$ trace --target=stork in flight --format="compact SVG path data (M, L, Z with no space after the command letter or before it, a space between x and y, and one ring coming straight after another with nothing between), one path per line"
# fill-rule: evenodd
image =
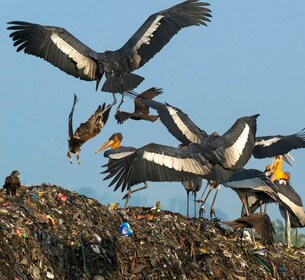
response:
M69 149L67 155L70 159L70 163L73 164L72 157L72 153L76 154L77 161L80 165L80 154L81 146L86 142L94 137L99 134L107 122L112 105L108 105L107 108L104 102L102 106L100 104L95 111L86 122L80 124L80 126L73 132L73 117L75 106L78 101L77 95L74 95L74 99L73 104L71 111L69 115L69 128L68 130L69 134L68 147Z
M7 24L11 25L6 29L13 31L10 35L18 52L22 50L26 53L37 56L47 61L66 73L83 80L92 81L96 81L96 90L104 74L106 79L102 87L102 91L116 93L122 93L133 90L144 80L144 78L132 72L145 64L167 44L175 34L183 28L194 26L206 25L210 22L211 12L207 7L210 4L193 0L188 0L167 9L151 15L125 44L120 48L114 51L97 52L87 46L63 28L54 26L47 26L21 21L12 21Z

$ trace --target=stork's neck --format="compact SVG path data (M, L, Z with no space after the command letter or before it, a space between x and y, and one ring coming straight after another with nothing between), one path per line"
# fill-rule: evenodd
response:
M271 180L273 181L281 179L286 178L282 169L282 157L279 157L278 162L276 164L275 169L272 175Z
M116 149L121 147L121 142L119 141L115 141L111 146L112 149Z

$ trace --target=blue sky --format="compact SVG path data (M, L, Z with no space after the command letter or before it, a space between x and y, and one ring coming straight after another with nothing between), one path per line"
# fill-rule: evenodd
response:
M83 1L26 1L16 0L3 3L0 11L1 25L0 39L1 45L0 57L2 68L0 79L2 89L0 94L1 112L0 179L4 179L14 169L20 170L23 184L40 184L44 182L58 185L97 198L105 204L115 201L121 202L122 192L110 189L100 173L101 167L106 161L102 154L94 155L96 148L114 133L120 131L124 134L123 145L139 147L152 142L175 146L179 144L160 122L128 121L123 125L118 125L114 119L114 109L106 126L98 136L84 145L81 152L81 164L70 164L67 157L68 117L75 93L79 98L74 115L74 128L88 118L102 102L111 103L111 94L95 90L95 83L82 81L66 74L41 59L21 53L17 53L6 29L8 21L21 20L48 25L62 26L95 51L115 50L123 45L149 15L178 3L178 1L150 0L117 1L89 1L86 6ZM146 79L135 91L141 92L153 86L163 88L165 92L157 98L180 108L200 127L210 133L216 130L223 134L239 117L259 113L257 135L292 134L305 127L304 109L305 99L305 31L305 1L299 0L290 2L279 0L209 1L213 16L208 27L190 27L181 31L150 62L135 72ZM148 189L133 196L129 204L149 206L161 199L161 208L185 212L185 191L180 183L150 183ZM221 218L230 219L237 218L240 212L240 203L235 193L223 187L217 201L216 212ZM292 185L304 199L303 177L305 162L305 150L292 151L295 161L292 167L284 166L292 175ZM262 169L272 160L251 159L246 167ZM121 110L133 110L133 100L127 98ZM273 219L280 217L277 206L273 206L270 213Z

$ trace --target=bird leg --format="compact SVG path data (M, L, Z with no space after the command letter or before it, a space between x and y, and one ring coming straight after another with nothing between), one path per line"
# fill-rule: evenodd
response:
M114 93L112 93L113 97L113 102L107 106L106 107L106 108L98 115L103 116L103 114L117 103L117 100Z
M197 191L195 191L193 192L194 198L194 216L196 219L196 201Z
M76 158L79 165L80 163L80 156L79 151L76 151Z
M124 101L124 93L122 93L121 96L122 96L121 101L118 106L116 111L120 111L120 108Z
M190 190L186 190L187 194L187 217L189 217L189 194Z
M212 186L211 184L208 180L208 182L206 187L206 189L209 184L210 186L207 194L205 198L203 200L202 198L204 194L205 190L204 191L201 197L199 197L201 198L197 200L197 202L201 202L201 204L199 212L199 217L201 217L202 219L203 215L204 211L205 213L204 209L206 201L214 187L213 188L213 184Z
M240 197L242 203L246 212L247 217L249 215L250 215L249 207L247 202L247 198L245 197Z
M145 189L148 187L146 182L145 181L144 186L134 190L129 189L125 195L124 195L123 199L126 199L125 206L124 204L124 209L126 209L128 202L131 197L131 194L138 191Z
M210 218L211 220L214 213L215 218L217 218L215 212L214 207L215 201L221 186L219 184L216 189L215 194L213 199L212 204L210 207Z
M286 231L287 243L287 247L290 248L292 244L291 241L290 229L291 229L290 215L288 211L286 209Z

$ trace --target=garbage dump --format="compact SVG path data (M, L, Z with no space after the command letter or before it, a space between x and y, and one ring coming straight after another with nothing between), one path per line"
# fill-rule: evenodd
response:
M21 186L16 196L7 196L5 190L0 190L0 279L22 280L27 279L91 279L95 280L118 279L237 279L305 279L305 248L288 247L278 243L271 246L265 246L256 239L256 248L251 241L240 240L221 221L192 218L168 211L160 207L133 207L123 210L115 202L105 206L96 200L58 186L47 184L27 187Z

